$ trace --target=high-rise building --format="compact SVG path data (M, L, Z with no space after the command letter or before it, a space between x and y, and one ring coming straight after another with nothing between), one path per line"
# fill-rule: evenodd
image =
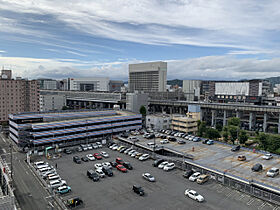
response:
M18 79L16 80L12 79L12 70L2 70L0 81L0 122L8 121L8 115L21 112L35 112L39 111L39 86L36 80L30 80Z
M183 80L183 91L185 94L186 98L188 101L192 101L196 100L196 101L200 99L201 83L201 81L199 80Z
M129 90L130 92L134 92L135 90L147 92L154 92L158 91L162 92L166 91L167 79L167 63L165 62L150 62L148 63L130 64L129 67Z

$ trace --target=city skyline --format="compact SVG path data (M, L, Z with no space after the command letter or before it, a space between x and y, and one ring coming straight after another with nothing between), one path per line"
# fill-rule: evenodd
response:
M167 1L163 3L159 1L116 1L112 2L102 1L66 1L58 1L54 3L47 1L38 1L34 2L24 1L1 1L0 18L0 65L5 68L13 70L14 76L20 76L32 79L42 77L57 79L72 77L100 77L109 75L111 79L128 80L128 64L155 61L168 61L167 79L220 79L231 80L262 78L278 76L280 64L278 38L279 25L276 21L280 15L277 11L280 3L273 1L267 1L265 5L258 1L247 0L241 2L223 1L205 1Z

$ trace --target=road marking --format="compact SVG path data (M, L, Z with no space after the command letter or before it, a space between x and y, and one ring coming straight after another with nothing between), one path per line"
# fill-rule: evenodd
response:
M230 192L225 196L229 198L234 192L235 191L232 191Z
M238 200L242 200L245 196L246 195L241 195Z
M6 144L6 142L5 138L2 138L2 139Z
M280 207L276 206L272 209L275 210L276 210L280 209Z
M256 199L252 199L248 201L247 204L247 205L251 205L254 201Z
M5 154L6 152L6 151L3 147L2 149Z
M261 209L265 207L267 203L265 202L263 203L262 204L262 205L257 208L260 209Z

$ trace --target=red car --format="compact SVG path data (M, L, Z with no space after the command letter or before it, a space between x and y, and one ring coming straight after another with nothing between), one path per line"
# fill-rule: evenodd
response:
M128 172L127 171L127 169L122 165L117 165L116 168L120 171L124 173Z
M94 153L93 155L97 160L101 160L102 158L102 156L98 153Z
M123 162L122 158L118 157L117 159L116 157L116 163L117 163L121 165L123 165L124 161Z

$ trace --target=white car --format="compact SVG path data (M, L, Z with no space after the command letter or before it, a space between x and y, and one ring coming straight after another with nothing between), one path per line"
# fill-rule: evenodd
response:
M169 163L165 166L164 166L163 170L166 171L167 171L171 170L175 168L175 164L173 163Z
M128 154L132 149L133 148L129 148L125 150L124 153L124 154Z
M95 157L91 154L87 154L86 156L90 161L94 161L95 159Z
M103 157L108 158L109 156L109 154L104 151L101 151L100 153Z
M96 145L99 147L97 148L102 148L102 144L100 142L96 142Z
M118 145L116 144L112 144L112 145L108 147L111 149L116 146Z
M272 159L274 157L272 155L268 153L269 154L264 154L266 155L262 156L262 159L267 160Z
M164 167L165 166L169 163L166 161L162 162L158 167L159 169L163 169Z
M161 144L165 144L169 143L169 140L167 139L162 140L160 142Z
M101 168L98 168L95 172L102 178L106 177L105 176L105 175Z
M139 156L139 160L144 161L142 160L146 160L150 158L150 155L148 154L143 154L140 158Z
M198 194L196 191L187 189L186 191L185 189L185 196L187 196L199 202L203 202L204 201L204 197Z
M120 147L117 145L113 147L112 146L112 150L116 150Z
M200 172L196 172L190 176L189 179L191 181L195 182L200 175Z
M132 150L130 151L126 154L130 155L135 152L136 152L136 150Z
M102 168L102 164L101 163L97 163L93 166L97 169Z
M149 173L145 173L141 175L143 176L142 177L147 180L151 182L155 182L155 177L153 176Z
M279 173L279 169L274 167L270 169L267 171L267 172L266 176L270 177L274 177L278 175Z
M133 157L137 156L135 155L139 153L136 151L129 156Z
M102 167L111 168L112 168L111 164L108 162L104 162L103 164L102 162Z

